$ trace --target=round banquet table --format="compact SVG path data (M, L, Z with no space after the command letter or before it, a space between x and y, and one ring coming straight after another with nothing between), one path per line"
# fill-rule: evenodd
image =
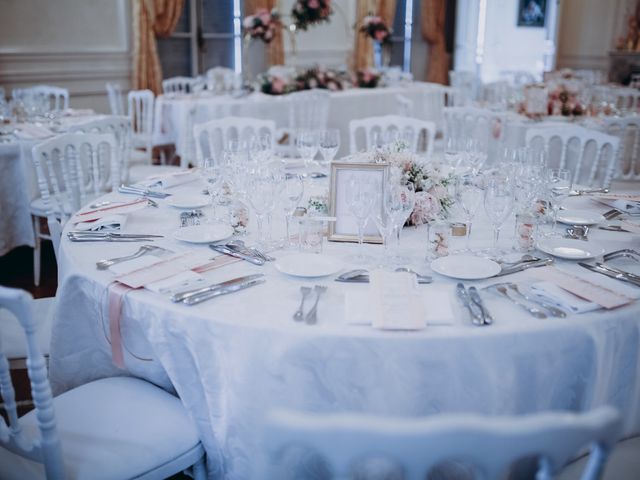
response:
M434 274L434 284L418 286L423 292L446 285L447 293L439 301L450 302L456 314L452 325L429 325L421 331L382 331L366 325L351 325L345 315L345 291L367 289L367 285L336 283L331 276L307 280L281 274L271 262L261 267L238 261L203 274L213 283L260 271L266 275L266 283L191 307L170 302L165 296L142 289L129 292L123 299L121 323L125 370L112 364L106 292L115 274L95 269L96 260L126 255L138 249L139 243L71 243L64 235L59 254L59 289L52 336L50 374L55 394L98 378L119 375L131 375L143 378L179 395L195 422L207 453L210 477L234 479L248 478L261 450L260 426L265 413L274 407L306 412L362 412L386 416L416 417L449 412L475 412L488 415L523 414L548 410L585 411L604 404L615 406L623 414L625 435L640 433L640 306L637 302L614 310L569 315L565 318L536 319L505 300L487 292L481 293L496 322L492 326L474 327L452 296L456 281ZM166 236L153 243L178 252L196 249L209 252L206 246L179 242L170 235L178 228L178 211L159 199L160 208L146 208L130 214L124 232L160 233ZM311 326L291 319L300 302L300 285L326 284L328 290L319 303L319 324ZM415 259L413 267L422 273L429 273L424 258L426 227L403 229L403 252ZM611 251L623 248L640 248L639 236L594 229L590 240ZM640 296L639 289L590 272L569 261L557 261L558 266L619 291L630 291ZM473 247L488 246L492 234L481 215L474 230ZM353 252L357 245L329 243L324 245L324 253L342 258ZM200 180L167 190L172 193L201 192ZM498 280L524 282L534 280L531 273L525 271ZM510 246L512 225L504 225L503 246ZM365 245L370 254L381 256L382 245ZM490 279L471 283L481 287L498 281ZM115 192L107 198L132 199ZM569 202L589 202L586 198L571 198ZM276 259L291 252L274 251Z

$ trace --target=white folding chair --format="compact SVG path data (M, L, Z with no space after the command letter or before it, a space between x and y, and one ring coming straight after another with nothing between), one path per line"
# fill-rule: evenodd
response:
M640 114L640 91L633 88L610 88L610 91L615 98L615 103L616 107L622 115Z
M488 109L473 107L445 107L443 110L444 124L446 135L452 135L458 138L462 135L466 137L472 137L477 139L486 144L488 155L488 164L497 157L504 142L506 123L506 112L493 111Z
M57 257L63 225L75 211L91 200L118 187L120 178L118 155L118 147L115 137L111 134L67 133L35 145L32 150L32 159L35 167L40 194L31 204L31 210L36 236L36 246L34 250L34 276L37 286L39 282L40 270L40 239L51 239ZM47 236L40 231L38 217L46 217L50 235Z
M619 150L620 140L614 136L594 130L578 126L553 126L555 127L537 128L529 129L526 133L526 144L535 149L541 149L547 153L548 165L555 168L566 168L572 172L573 183L577 185L600 188L608 188L613 177L619 157Z
M358 150L358 144L357 140L358 136L363 136L360 132L364 133L365 144L365 148L369 148L372 144L374 134L384 135L391 133L396 133L405 141L409 142L409 147L412 152L417 152L420 144L420 139L423 134L426 136L426 148L424 152L427 157L431 156L436 132L436 126L434 122L407 117L403 117L396 115L385 115L387 116L370 117L351 120L349 123L350 147L350 153L356 153Z
M198 164L202 164L203 159L209 157L220 158L221 153L227 146L229 141L235 139L243 141L247 141L253 136L259 136L263 134L270 134L272 141L272 146L275 146L275 139L276 129L274 120L264 120L246 117L227 117L220 119L216 119L200 124L195 125L193 129L195 140L196 156Z
M636 181L640 180L640 116L627 116L625 117L608 117L604 119L604 128L606 132L619 138L620 140L620 148L618 166L614 174L615 180L625 180Z
M25 332L28 357L27 365L35 409L19 418L6 357L0 348L0 387L10 425L0 416L0 478L19 479L45 478L52 480L83 478L92 479L139 478L152 479L169 477L193 466L194 477L198 480L205 479L204 451L193 423L179 399L145 381L129 377L112 377L88 383L53 398L47 376L46 365L35 336L36 325L30 306L31 296L24 291L0 287L0 308L6 309L17 318Z
M164 94L188 94L193 92L193 88L196 81L194 78L189 77L177 76L162 81L162 86Z
M118 162L120 175L119 183L126 183L128 180L129 159L130 151L130 140L131 130L129 117L120 115L120 116L112 115L114 116L108 116L73 126L69 128L69 133L96 133L113 134L116 140L118 148L114 160Z
M492 417L469 414L443 415L424 418L393 418L351 414L313 415L280 411L274 412L268 416L263 438L266 460L256 478L296 478L296 468L302 468L312 479L317 471L330 472L324 478L359 478L358 473L367 468L367 461L379 461L384 458L404 480L427 479L427 474L448 462L463 461L477 474L466 478L502 479L508 468L518 460L530 456L538 457L538 480L550 479L586 446L591 446L591 453L583 480L596 480L603 468L608 454L614 446L621 428L621 417L612 407L602 407L586 413L551 412L517 417ZM297 447L305 450L298 458L290 453Z
M119 84L107 83L106 88L108 96L109 103L112 115L120 116L125 115L123 99L122 90Z
M51 111L63 111L69 108L69 93L68 89L54 86L40 85L31 88L35 95L44 97L48 102Z
M236 75L233 69L225 67L214 67L206 71L207 85L208 89L216 93L230 92L236 87Z

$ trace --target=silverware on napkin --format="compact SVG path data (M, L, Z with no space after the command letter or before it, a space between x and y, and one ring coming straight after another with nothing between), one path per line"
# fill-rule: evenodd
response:
M528 261L509 266L505 268L500 272L492 277L493 278L511 274L515 273L531 268L535 268L544 266L552 264L555 260L552 258L545 258L540 260L532 261Z
M473 324L477 326L482 326L485 322L484 318L484 314L481 308L476 303L472 301L464 285L460 281L456 286L456 294L462 303L464 307L466 307L469 312Z
M492 291L503 296L509 300L516 305L519 306L528 312L528 313L537 318L544 319L548 317L543 311L538 308L534 306L529 305L526 301L520 300L519 298L510 296L507 288L505 284L495 284L483 288L483 290L487 290Z
M315 285L313 290L316 294L316 299L314 304L310 310L305 317L305 322L309 325L315 325L317 322L317 308L321 295L327 291L328 287L320 285Z
M361 269L356 269L344 273L335 278L334 281L348 283L369 283L369 274L367 270ZM411 270L401 267L395 270L398 272L407 272L415 274L418 284L427 284L432 283L432 277L419 274Z
M216 252L220 253L244 260L256 265L261 266L265 264L265 259L249 254L240 252L224 245L210 244L209 247Z
M468 290L469 296L472 302L473 302L480 308L482 315L483 322L485 325L489 325L493 323L493 318L483 302L476 287L471 285Z
M630 277L626 272L603 265L605 264L600 263L593 265L582 262L578 262L579 265L587 269L592 271L606 276L612 278L631 284L637 287L640 287L640 280Z
M111 266L116 264L138 258L149 253L154 252L163 252L167 253L170 251L163 248L152 245L142 245L136 252L130 255L108 259L101 260L95 263L98 270L105 270Z
M137 195L147 197L152 197L162 199L172 195L170 193L162 192L155 191L139 187L129 186L122 185L118 190L120 193Z
M182 303L190 306L195 305L219 296L228 294L248 288L257 285L264 283L266 280L263 278L255 278L229 286L215 289L186 298Z
M171 301L175 303L180 302L185 302L191 298L204 295L220 289L226 289L257 280L263 279L264 275L265 274L259 273L232 279L224 282L218 283L195 289L192 289L176 293L170 297Z

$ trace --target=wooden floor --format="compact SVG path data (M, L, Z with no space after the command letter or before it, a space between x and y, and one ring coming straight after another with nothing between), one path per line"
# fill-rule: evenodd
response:
M13 250L0 258L0 285L8 287L19 288L29 291L35 298L50 297L55 296L57 285L57 268L52 243L48 241L42 243L41 266L41 278L40 285L36 287L33 281L33 249L29 247L20 247Z

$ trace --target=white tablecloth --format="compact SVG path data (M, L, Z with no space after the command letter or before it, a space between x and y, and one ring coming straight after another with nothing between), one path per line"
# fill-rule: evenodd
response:
M176 144L177 152L181 156L190 154L187 149L188 126L227 116L250 117L275 120L277 128L289 127L288 95L274 96L258 92L239 99L227 95L219 96L186 96L170 98L163 95L157 97L155 131L156 137ZM425 111L423 98L424 84L415 83L404 87L398 87L367 89L353 89L330 93L330 101L328 125L341 131L341 145L337 158L349 153L349 134L348 125L350 120L372 116L401 113L397 95L402 95L413 102L413 113L418 119L433 120L439 118L440 112ZM186 121L189 111L193 111L193 122Z
M640 433L640 307L637 303L610 312L599 311L557 319L536 320L501 298L485 292L483 296L496 321L492 327L473 327L465 314L460 314L453 325L431 326L420 332L392 332L348 324L344 311L345 291L367 288L363 285L337 283L330 277L305 281L279 273L271 262L260 268L241 261L206 273L212 283L255 272L266 273L267 283L193 307L173 304L166 298L147 291L131 291L125 298L122 319L126 372L112 365L108 317L106 311L107 287L113 280L112 273L95 270L95 261L136 251L138 244L120 243L80 244L63 239L59 259L60 285L53 330L50 361L52 385L57 393L100 377L129 374L145 378L169 390L175 390L194 419L207 452L211 477L233 479L248 478L260 451L260 426L264 413L275 407L311 412L364 412L381 415L420 416L449 412L476 412L489 415L520 414L556 409L583 411L608 403L621 410L626 434ZM162 207L131 213L126 229L131 232L160 232L168 236L155 243L177 251L206 248L172 240L171 232L178 227L178 211L160 202ZM292 321L300 300L300 285L328 285L319 307L319 324L312 326ZM405 229L403 243L406 253L414 258L416 270L429 272L423 260L426 228ZM624 247L640 248L639 236L594 230L591 239L612 250ZM489 231L481 220L474 230L476 247L490 243ZM324 252L343 258L357 246L329 243ZM634 288L592 273L598 281L608 281L613 289ZM455 281L434 274L435 284L447 285L453 293ZM175 188L174 192L199 191L202 185L194 183ZM524 272L500 280L526 281L532 274ZM512 226L504 226L503 243L510 246ZM381 245L365 246L374 256L382 253ZM480 287L496 280L474 282ZM580 267L558 262L578 271ZM436 285L423 285L425 291Z

